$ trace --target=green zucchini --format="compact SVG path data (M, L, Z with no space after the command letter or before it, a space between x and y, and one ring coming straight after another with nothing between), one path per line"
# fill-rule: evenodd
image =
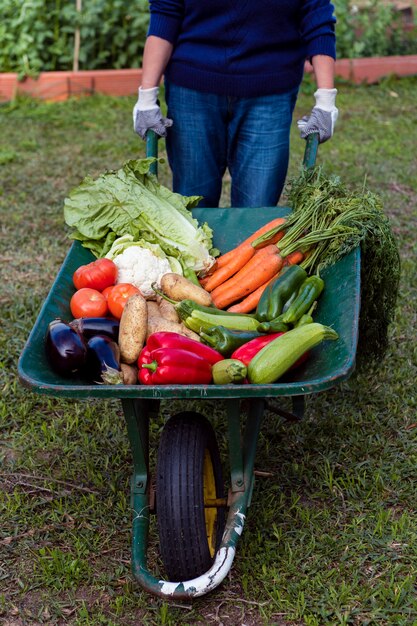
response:
M268 344L259 352L255 356L250 362L248 368L248 379L250 383L257 384L268 384L276 381L306 352L322 342L324 340L338 340L338 334L332 329L319 323L314 322L293 329L287 332Z
M250 314L236 313L219 309L214 306L208 306L200 304L191 299L184 299L180 301L174 300L166 295L164 292L157 288L155 282L152 285L154 292L165 300L171 303L175 308L181 320L183 321L188 317L192 315L193 311L196 311L212 315L216 315L234 317L243 317L255 319L255 314Z
M212 375L214 384L234 384L243 382L247 374L247 367L240 361L236 359L224 359L214 364L212 368Z
M250 331L257 331L259 323L255 318L244 315L237 315L231 316L226 313L225 315L208 313L195 309L190 315L183 319L184 324L190 329L197 333L204 332L208 329L217 326L222 326L233 330Z

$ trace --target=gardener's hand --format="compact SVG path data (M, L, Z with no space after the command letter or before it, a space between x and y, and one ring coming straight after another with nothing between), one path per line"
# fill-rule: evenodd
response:
M173 120L163 117L157 100L159 88L157 87L146 89L138 88L138 99L133 110L133 124L135 132L139 134L144 140L148 130L152 130L161 137L165 137L167 133L166 128L172 126Z
M305 139L309 135L315 133L319 133L319 142L323 143L332 137L334 131L334 127L338 117L338 110L335 105L337 89L328 89L320 88L314 94L316 103L309 116L305 116L297 122L301 137Z

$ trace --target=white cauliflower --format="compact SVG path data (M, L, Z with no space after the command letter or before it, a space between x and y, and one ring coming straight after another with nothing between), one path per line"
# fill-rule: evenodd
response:
M117 278L117 283L130 283L138 287L144 297L150 297L155 294L151 285L155 282L160 289L160 282L163 275L172 271L169 261L165 258L161 258L155 255L151 250L135 245L131 245L125 249L122 253L114 257L113 260L118 269Z

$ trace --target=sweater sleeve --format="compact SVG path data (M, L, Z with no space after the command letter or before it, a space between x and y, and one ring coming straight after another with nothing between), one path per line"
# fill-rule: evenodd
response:
M174 44L179 34L183 18L184 10L183 0L149 0L150 8L150 21L147 35L153 35L166 40Z
M335 27L336 19L334 15L334 5L328 0L306 0L302 3L301 16L301 26L300 24L301 35L306 44L307 50L307 58L320 54L336 58L336 48Z

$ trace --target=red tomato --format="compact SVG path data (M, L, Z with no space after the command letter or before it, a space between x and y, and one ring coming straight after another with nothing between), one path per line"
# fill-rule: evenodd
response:
M74 318L87 317L104 317L108 310L106 298L103 294L96 290L88 288L80 288L72 297L70 303L71 312Z
M107 302L108 300L109 295L112 290L114 286L115 285L110 285L112 286L109 286L104 289L103 289L101 293L105 296Z
M102 258L85 265L81 266L73 273L73 281L77 290L83 288L91 288L100 291L109 286L114 285L117 277L117 267L114 262L109 259Z
M120 283L115 285L111 291L108 296L108 307L112 315L118 319L120 319L125 305L129 297L134 294L141 293L139 289L133 285L129 283Z

